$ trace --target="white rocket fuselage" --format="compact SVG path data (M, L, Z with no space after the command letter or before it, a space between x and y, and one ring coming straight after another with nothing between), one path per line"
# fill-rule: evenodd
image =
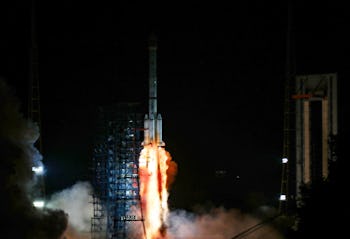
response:
M152 144L152 145L156 145L160 147L165 146L165 144L162 140L162 119L161 115L157 111L157 77L156 66L157 48L157 44L155 36L151 36L149 40L149 113L145 115L144 124L144 139L143 144L144 146Z

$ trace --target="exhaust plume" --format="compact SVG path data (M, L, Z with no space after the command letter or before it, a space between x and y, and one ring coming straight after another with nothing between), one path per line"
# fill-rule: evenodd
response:
M190 213L183 210L178 210L170 212L168 233L169 239L180 239L184 238L189 239L197 238L206 239L229 239L258 224L260 221L252 216L243 213L237 209L226 209L222 207L217 208L213 208L208 211L203 210L200 212ZM264 225L257 230L243 237L249 239L261 238L278 239L282 239L283 237L279 232L270 225Z
M91 194L92 192L92 187L89 182L78 182L71 187L60 192L54 193L51 198L47 205L48 208L64 210L68 216L68 227L64 234L66 239L86 239L90 238L90 233L91 219L93 215L92 202L91 204L92 198Z

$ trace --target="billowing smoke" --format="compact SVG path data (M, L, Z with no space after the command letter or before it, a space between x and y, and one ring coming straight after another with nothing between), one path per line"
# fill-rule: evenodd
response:
M194 238L209 239L228 239L238 235L248 229L257 225L262 222L253 216L243 213L237 209L226 209L222 207L214 208L208 210L202 210L198 212L189 213L183 210L177 210L170 213L169 219L168 238L171 239L178 239L183 238L190 239ZM283 237L273 226L266 224L246 235L244 238L251 239L259 238L282 239Z
M90 238L90 233L91 219L93 215L92 203L92 187L89 182L78 182L71 187L60 192L58 192L52 195L50 200L47 204L47 208L60 209L65 211L68 215L68 228L64 234L65 238L70 239L85 239Z
M227 209L223 207L219 207L208 209L198 206L194 212L190 212L183 210L175 210L170 212L167 224L168 224L167 233L163 239L229 239L233 238L258 239L284 239L283 235L278 231L273 222L273 219L277 216L265 215L265 218L260 218L244 213L237 209ZM130 238L145 238L144 228L142 226L142 222L135 222L131 226L129 234ZM139 216L139 211L134 213Z
M1 222L1 238L53 239L61 238L62 234L67 226L67 217L63 210L52 210L48 209L40 210L35 208L30 197L33 184L34 176L32 170L32 166L40 161L42 157L34 145L39 135L38 127L33 123L25 119L20 112L20 104L18 99L3 79L0 79L0 159L1 163L0 172L0 193L2 201L0 208Z

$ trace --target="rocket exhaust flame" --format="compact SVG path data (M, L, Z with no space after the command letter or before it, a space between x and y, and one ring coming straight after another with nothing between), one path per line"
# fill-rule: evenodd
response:
M140 185L141 204L146 231L145 239L153 239L164 238L166 233L167 221L169 211L167 202L168 198L168 177L167 172L171 158L169 153L163 148L151 145L149 145L144 147L141 153L139 163Z

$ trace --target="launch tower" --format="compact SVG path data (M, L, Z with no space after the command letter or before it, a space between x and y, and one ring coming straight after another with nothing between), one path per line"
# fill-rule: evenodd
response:
M285 155L282 160L283 169L282 174L280 204L280 212L285 213L288 206L294 208L300 206L301 194L301 187L319 182L328 178L330 165L337 160L335 145L338 132L337 87L337 73L323 74L299 75L292 79L293 90L287 94L292 107L295 120L291 122L292 125L287 131L290 153ZM292 127L294 134L288 134ZM292 111L288 111L290 115Z
M42 135L41 119L40 98L39 78L38 61L38 48L36 34L36 2L37 1L33 0L31 4L31 42L29 55L30 57L30 67L28 101L28 117L38 128L39 132L39 136L35 143L35 148L39 151L33 159L32 169L34 177L34 184L32 189L31 196L33 200L33 205L38 208L41 208L45 206L45 184L44 177L45 169L42 160L43 147L42 144Z
M128 238L128 230L132 223L139 223L142 229L142 218L137 218L129 212L133 206L139 207L140 203L139 190L138 160L141 149L142 136L140 130L142 127L143 119L142 114L138 113L138 104L125 103L99 108L99 116L96 141L93 152L92 167L93 174L92 183L94 189L93 196L93 216L91 220L91 229L92 239L102 239Z
M337 74L334 73L330 74L301 75L296 77L296 94L292 96L296 102L296 117L295 119L296 129L296 193L297 199L300 198L300 187L305 184L320 181L327 178L329 173L329 167L330 163L336 160L336 155L334 147L334 142L338 132L337 115Z

